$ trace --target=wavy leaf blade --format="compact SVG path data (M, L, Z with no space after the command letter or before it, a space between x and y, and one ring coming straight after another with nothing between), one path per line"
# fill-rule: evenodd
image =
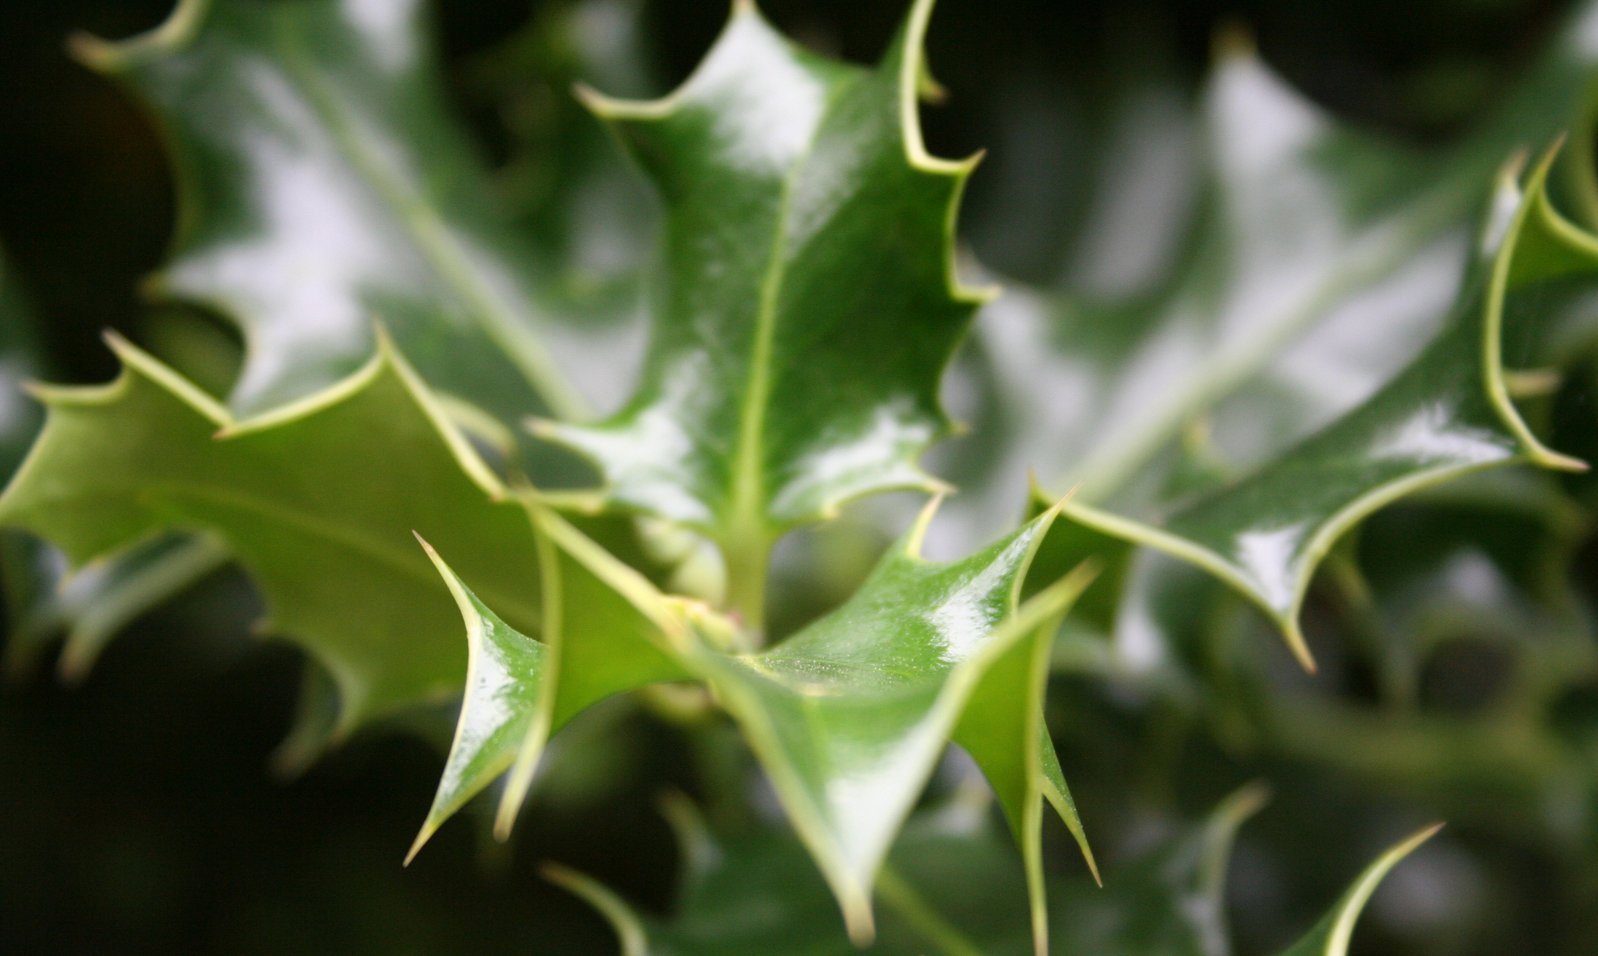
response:
M744 4L700 68L673 96L651 104L595 100L595 111L610 123L655 184L667 204L663 261L653 281L655 324L642 387L620 414L595 426L547 425L542 433L592 456L604 474L611 501L706 531L737 562L760 562L777 532L831 514L846 500L883 488L933 486L914 459L949 427L935 395L941 370L970 319L977 296L956 286L950 275L952 212L968 167L937 162L922 153L913 97L930 3L921 2L883 66L870 72L838 65L794 49Z
M463 553L466 572L488 589L500 609L524 627L537 629L537 575L531 527L517 504L495 501L494 479L456 433L403 360L388 346L358 374L287 414L242 423L150 356L116 340L125 367L117 381L103 387L45 390L46 430L0 502L0 524L27 529L55 543L79 566L166 531L204 529L216 533L261 587L268 602L271 629L298 641L331 671L342 693L341 729L457 691L464 671L456 615L411 536L413 529Z
M245 366L230 403L246 414L282 405L327 387L360 367L372 350L371 319L379 316L436 388L459 395L511 421L539 407L579 415L586 404L572 391L534 330L549 327L534 250L511 232L489 201L482 164L451 115L417 0L365 6L321 0L274 4L227 0L184 0L164 26L121 44L78 38L80 57L126 83L157 113L179 169L180 223L172 260L153 282L157 292L215 307L242 325L248 345Z
M1569 470L1585 466L1546 449L1530 433L1510 403L1503 379L1500 336L1508 296L1553 277L1598 277L1598 241L1565 222L1550 206L1544 189L1551 156L1534 172L1505 235L1489 259L1478 264L1452 317L1426 350L1371 398L1318 433L1277 456L1252 473L1178 509L1157 526L1144 525L1089 506L1066 504L1065 514L1097 530L1155 547L1207 569L1267 611L1279 624L1294 651L1307 666L1313 666L1299 631L1298 611L1312 574L1332 542L1359 518L1402 494L1482 469L1519 462Z

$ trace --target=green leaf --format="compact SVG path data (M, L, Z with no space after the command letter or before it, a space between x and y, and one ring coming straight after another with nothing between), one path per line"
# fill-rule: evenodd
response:
M530 735L547 736L549 717L543 679L550 655L545 645L514 630L484 605L442 561L425 541L421 542L446 583L466 624L469 651L464 697L460 716L435 800L422 829L406 858L408 864L437 827L483 788L507 770Z
M1075 487L1074 501L1156 524L1215 485L1244 476L1362 403L1410 362L1447 318L1469 225L1495 167L1516 150L1548 141L1583 115L1596 61L1588 36L1598 8L1587 3L1464 137L1425 149L1383 140L1326 112L1275 75L1235 33L1224 36L1216 67L1198 98L1155 81L1159 68L1124 71L1123 89L1095 98L1092 109L1113 111L1100 136L1073 149L1079 207L1092 213L1053 272L1070 278L1055 291L1015 288L986 311L977 325L976 363L985 445L965 449L965 468L952 468L964 491L951 505L951 523L990 529L1021 507L1016 472L1029 465L1047 478L1043 502ZM1192 617L1180 609L1149 606L1142 597L1169 587L1144 579L1162 565L1140 553L1096 617L1117 635L1117 656L1151 660L1148 621Z
M587 409L548 351L551 318L539 291L550 268L508 227L490 200L483 164L453 118L417 0L365 5L316 0L272 4L245 0L182 0L166 24L143 36L116 44L79 36L73 46L82 60L125 83L156 112L178 170L180 224L170 264L152 281L156 292L213 307L241 324L248 346L244 371L229 403L244 414L264 410L320 390L357 369L372 352L371 319L379 316L432 384L511 420L540 406L568 416Z
M951 263L953 212L972 163L948 163L925 155L914 100L931 1L921 0L881 66L872 72L837 64L799 50L778 36L749 3L742 3L699 69L672 96L648 104L586 96L649 176L667 206L660 265L652 281L653 337L639 392L616 416L592 426L545 423L538 432L592 456L603 473L610 502L700 529L727 553L734 605L758 619L759 598L739 586L745 576L759 580L771 540L788 527L832 515L847 500L881 489L936 487L914 460L950 427L936 400L940 375L983 293L957 285Z
M209 541L172 536L144 543L116 560L106 562L67 578L63 556L42 541L10 532L0 533L0 579L4 592L8 634L5 657L8 671L18 676L28 673L42 649L64 631L68 638L58 666L64 679L79 680L86 674L107 643L136 618L225 564L226 556ZM42 419L38 405L25 394L27 381L41 373L37 342L33 339L36 319L18 282L0 258L0 474L9 480L36 436Z
M340 733L374 717L457 692L464 669L455 615L411 532L463 553L462 566L513 622L536 629L538 576L531 528L524 513L446 420L437 404L386 339L367 366L334 387L272 415L241 421L154 359L115 337L111 344L125 365L119 379L103 387L39 389L49 411L45 431L0 502L0 525L24 528L58 545L77 566L121 552L159 534L175 530L213 532L259 584L268 603L270 628L301 644L329 670L341 693Z
M496 820L496 834L507 837L527 793L548 737L589 706L619 692L691 676L665 649L662 629L566 552L555 548L542 529L538 533L538 558L542 580L540 641L514 630L478 599L429 546L427 551L450 589L466 625L470 657L460 718L434 802L409 854L413 858L440 825L497 778L510 771ZM603 554L605 562L616 561L584 535L534 505L535 529L554 524L570 546ZM653 590L629 568L617 573L641 590Z
M1400 861L1442 828L1440 824L1421 831L1389 849L1363 872L1345 894L1307 936L1283 952L1282 956L1346 956L1355 924L1366 903L1389 871Z
M667 647L689 672L708 683L718 702L735 718L770 776L784 807L839 900L852 937L863 940L871 936L870 888L891 842L961 719L968 730L988 727L1027 728L1011 736L962 735L960 739L981 765L997 767L995 784L1018 823L1017 838L1035 861L1036 812L1047 794L1081 840L1081 830L1037 717L1024 713L1039 706L1040 675L1028 639L1047 633L1091 577L1085 570L1061 579L1018 608L1016 598L1032 556L1054 517L1050 511L998 543L962 561L934 564L916 553L934 508L929 507L915 529L885 558L851 600L772 649L751 655L725 652L739 642L729 623L689 604L675 607L641 579L550 515L540 522L559 544L660 627ZM1020 674L1001 674L980 693L978 688L1007 652L1028 645ZM1042 780L1021 775L1053 764L1054 772Z
M1598 60L1586 38L1598 8L1587 4L1477 127L1453 143L1423 151L1356 130L1293 90L1234 35L1223 37L1218 62L1190 116L1174 110L1181 97L1161 90L1154 113L1173 120L1159 156L1139 157L1126 150L1151 139L1149 95L1129 96L1121 128L1109 133L1099 179L1089 182L1110 232L1082 236L1078 258L1066 264L1074 283L1056 292L1027 292L1000 301L980 325L1018 436L1051 487L1080 486L1081 499L1131 508L1158 494L1195 427L1208 434L1225 467L1246 467L1281 451L1366 398L1423 347L1455 293L1452 253L1470 226L1492 175L1512 153L1548 142L1580 119ZM1148 278L1099 290L1094 272L1126 271L1107 255L1137 258L1131 239L1161 240L1130 231L1131 223L1173 223L1178 237L1174 263ZM1193 190L1171 190L1149 176L1194 181ZM1164 202L1152 212L1134 202ZM1068 393L1068 404L1041 398Z
M1302 664L1314 668L1299 629L1298 614L1312 573L1334 540L1361 517L1401 495L1469 473L1519 462L1569 470L1586 466L1546 449L1528 430L1511 403L1504 383L1501 337L1506 299L1521 290L1561 278L1598 276L1598 242L1568 223L1549 204L1544 187L1551 155L1533 173L1500 242L1476 262L1452 318L1424 352L1362 405L1237 481L1173 509L1156 524L1139 523L1090 506L1071 503L1064 509L1070 518L1108 534L1147 544L1205 568L1260 606L1276 621Z
M1007 538L960 562L932 563L916 554L932 508L847 603L772 649L756 654L739 653L734 625L698 603L668 597L564 520L534 503L534 521L560 553L546 556L544 581L560 590L545 593L544 650L528 650L529 640L504 628L446 571L463 604L476 664L443 783L418 844L463 803L517 760L499 815L502 833L522 800L547 733L604 696L657 681L691 677L707 682L717 701L734 717L767 770L783 805L841 903L852 936L865 940L872 932L870 896L877 869L952 735L990 772L1023 849L1036 902L1042 901L1039 842L1043 799L1053 802L1087 854L1085 837L1040 720L1047 637L1091 575L1086 570L1064 577L1018 608L1017 598L1031 558L1055 515L1048 512ZM512 647L527 666L497 668ZM1035 928L1040 941L1047 930L1040 913Z
M1049 515L972 557L945 565L917 557L920 528L887 556L853 598L838 609L771 650L741 659L701 653L697 661L724 706L738 719L770 775L789 814L839 898L852 936L870 938L870 886L894 835L918 795L957 722L971 707L970 725L1026 720L994 711L1036 708L1034 694L973 698L974 687L1009 649L1056 621L1087 580L1068 577L1017 611L1016 598L1032 554L1053 516ZM962 741L982 765L1030 763L1043 745L1040 717L1033 716L1032 735L968 736ZM1034 814L1041 800L1038 779L1022 771L1000 777L1008 806ZM1029 846L1037 839L1037 824L1028 820L1016 838Z

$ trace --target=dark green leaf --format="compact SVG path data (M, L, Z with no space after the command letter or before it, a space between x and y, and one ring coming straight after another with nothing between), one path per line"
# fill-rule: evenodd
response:
M949 427L936 399L940 374L982 296L952 279L951 248L954 208L971 164L933 160L922 148L915 105L921 46L932 4L921 0L882 65L873 72L847 67L801 51L777 35L748 3L740 3L721 38L693 76L671 96L648 104L587 97L653 181L667 208L661 262L652 284L653 338L640 391L617 416L593 426L546 424L539 432L593 456L605 476L609 501L704 531L727 553L733 604L757 618L760 573L772 540L793 525L833 515L850 498L887 488L932 488L915 459Z
M1139 524L1087 505L1067 504L1070 517L1110 534L1145 543L1202 566L1255 602L1276 620L1303 664L1313 666L1299 630L1298 615L1312 572L1334 540L1361 516L1410 491L1484 469L1518 462L1571 470L1585 466L1545 448L1528 430L1511 403L1505 387L1501 354L1502 319L1507 298L1526 287L1569 276L1598 277L1598 241L1578 231L1549 206L1544 188L1550 157L1533 173L1517 209L1502 238L1477 263L1450 321L1421 355L1361 406L1241 479L1175 509L1156 525Z
M245 367L229 404L243 412L258 411L306 396L356 370L372 352L372 319L379 316L436 388L466 398L510 421L540 406L568 416L587 408L550 353L551 317L539 290L552 270L508 227L489 199L483 165L450 113L418 0L362 5L316 0L269 4L247 0L183 0L167 22L152 33L117 44L81 37L75 46L83 60L128 84L158 114L179 171L181 214L173 259L153 283L157 292L214 307L241 324L248 344Z

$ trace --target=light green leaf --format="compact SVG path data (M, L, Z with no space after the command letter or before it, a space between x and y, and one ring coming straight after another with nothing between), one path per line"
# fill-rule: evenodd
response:
M82 60L126 84L157 113L179 173L180 220L172 260L152 282L156 292L213 307L241 324L248 344L245 367L229 404L243 412L257 412L310 394L355 371L372 352L371 319L379 316L434 386L467 399L511 421L540 406L568 416L587 408L548 352L549 316L539 291L549 269L506 224L490 200L483 164L451 115L418 0L365 5L323 0L265 3L249 0L182 0L164 26L120 44L79 36L73 46Z
M447 585L467 626L468 664L461 713L435 799L422 828L407 857L408 864L439 825L508 768L529 737L540 739L548 733L549 713L543 678L550 656L545 645L514 630L490 610L472 593L424 541L423 546Z
M437 404L386 339L367 366L330 389L272 415L241 421L147 354L115 338L111 342L125 365L119 379L103 387L39 389L49 411L45 431L0 502L0 524L40 535L60 547L78 567L172 530L213 532L259 584L269 606L270 628L301 644L329 670L342 694L341 733L373 717L458 692L465 667L455 613L411 534L413 530L462 553L462 567L508 618L524 628L537 628L537 573L532 530L523 512L445 419Z
M1204 567L1260 606L1276 621L1305 667L1314 666L1299 630L1298 613L1315 567L1337 537L1364 515L1413 490L1484 469L1520 462L1568 470L1586 466L1545 448L1528 430L1508 398L1501 355L1502 323L1507 297L1545 281L1598 276L1598 241L1570 225L1549 205L1544 187L1551 155L1531 176L1511 222L1501 228L1504 236L1476 262L1451 320L1415 361L1359 407L1239 480L1175 508L1156 524L1139 523L1091 506L1069 503L1065 509L1070 518L1106 533L1155 547Z
M758 627L760 581L769 545L785 528L835 514L842 502L883 488L935 488L915 459L950 427L937 401L939 377L983 293L959 286L952 273L952 226L956 202L973 163L948 163L925 155L914 101L923 39L933 4L920 0L881 66L872 72L838 64L799 50L777 35L749 3L740 3L718 42L692 77L671 96L651 103L623 102L588 94L588 99L652 180L666 206L663 246L652 285L653 337L640 390L618 415L592 426L544 423L538 432L590 455L603 471L610 502L697 528L717 542L727 555L733 602Z
M545 530L538 530L538 558L542 579L540 637L537 641L511 628L478 599L430 547L428 552L455 598L466 625L470 655L462 709L438 791L410 855L414 856L441 824L497 778L510 772L496 818L496 834L506 838L527 794L548 737L589 706L615 694L651 684L687 678L692 675L668 654L662 629L566 552L555 548ZM625 567L576 529L532 504L535 529L557 528L556 534L573 547L603 554L608 566ZM629 568L618 573L630 579L638 573ZM663 598L656 613L670 613ZM652 591L639 577L634 586Z
M228 556L210 541L173 536L143 543L128 553L66 578L63 557L46 543L12 532L0 532L0 576L7 612L6 665L11 674L26 674L42 649L64 631L68 638L58 666L64 679L82 679L108 642L132 621L225 564ZM36 436L42 419L38 405L25 393L26 383L41 372L33 331L37 321L17 281L0 258L0 475L8 481Z
M1363 872L1345 894L1308 935L1284 952L1281 956L1346 956L1355 924L1366 903L1390 870L1440 829L1441 823L1421 831L1389 849Z

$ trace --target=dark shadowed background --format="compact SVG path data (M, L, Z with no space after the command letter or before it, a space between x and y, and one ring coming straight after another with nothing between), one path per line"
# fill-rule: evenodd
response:
M654 802L663 788L695 786L674 731L620 705L590 720L605 731L576 735L507 849L490 844L477 817L449 826L410 869L399 865L435 787L441 754L409 734L366 734L293 780L273 776L269 757L287 730L301 675L296 652L249 636L256 603L244 582L221 573L182 603L152 615L115 643L81 687L65 688L46 665L0 684L0 952L603 952L613 947L608 930L586 907L538 878L538 861L555 858L593 874L649 908L668 905L675 848ZM1093 102L1126 71L1159 68L1197 83L1218 30L1245 28L1274 67L1319 102L1370 127L1419 142L1445 136L1492 100L1498 80L1525 60L1564 5L1550 0L1459 0L1312 2L941 0L930 39L930 60L950 98L925 112L932 151L951 156L992 147L969 192L964 232L978 257L1012 276L1041 277L1071 242L1086 205L1075 144L1092 133ZM116 371L99 333L110 327L139 338L193 326L228 335L209 317L140 300L139 280L160 264L174 221L171 170L145 115L107 81L70 61L64 41L73 30L118 38L153 27L168 13L169 0L53 0L10 7L0 28L0 245L42 320L48 374L59 381L100 382ZM540 5L523 0L437 0L435 14L459 104L492 158L510 149L502 117L475 79L484 56L518 31ZM1522 898L1502 902L1502 934L1446 952L1568 952L1581 921L1573 895L1540 891L1538 856L1508 847L1492 862L1523 888ZM767 15L795 37L855 60L874 59L896 26L904 5L892 0L767 0ZM684 76L712 39L726 11L716 0L650 0L647 5L656 92ZM1066 686L1073 731L1060 744L1076 757L1072 776L1131 777L1136 769L1109 745L1121 714L1090 687ZM1278 930L1278 900L1242 892L1234 903L1237 940L1249 952ZM1376 917L1356 945L1364 953L1413 951ZM1307 898L1331 899L1348 873L1346 867L1300 876ZM1256 771L1286 780L1278 801L1294 805L1293 767ZM1216 794L1202 790L1191 801L1201 810ZM1223 757L1195 752L1194 765Z

